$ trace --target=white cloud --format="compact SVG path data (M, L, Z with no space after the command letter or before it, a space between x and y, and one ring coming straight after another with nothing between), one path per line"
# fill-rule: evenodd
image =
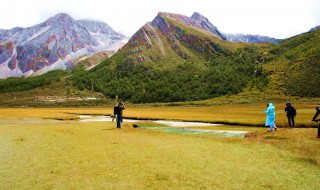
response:
M16 26L27 27L40 23L60 12L64 12L69 14L76 19L90 18L104 21L113 28L126 34L131 35L147 22L152 20L156 16L158 12L169 12L182 14L189 16L196 11L204 15L223 32L232 33L245 33L265 35L280 38L284 38L304 32L317 25L320 25L320 4L318 0L240 0L174 0L115 0L117 1L99 0L57 0L53 1L49 0L31 0L27 1L23 0L9 0L1 3L2 10L0 12L0 28L8 29Z

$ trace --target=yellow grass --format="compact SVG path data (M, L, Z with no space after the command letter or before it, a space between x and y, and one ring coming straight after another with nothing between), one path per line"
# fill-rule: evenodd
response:
M115 123L107 122L101 122L83 123L76 120L66 121L49 120L44 118L51 118L70 119L76 116L67 113L98 114L112 114L112 108L87 109L0 109L0 189L320 189L318 181L320 174L320 141L314 138L317 129L306 128L300 129L281 129L275 133L267 133L265 128L259 128L246 139L229 139L211 138L194 135L186 135L166 133L132 128L127 123L123 129L115 129ZM137 117L213 121L212 117L218 117L229 116L237 113L243 116L254 114L257 118L250 116L256 122L265 116L259 112L264 106L177 107L128 107L125 111L126 116ZM306 119L314 113L313 107L299 105L298 114ZM242 117L235 117L236 122L241 121Z
M147 106L141 106L127 105L127 108L124 112L124 117L132 118L155 119L186 120L184 121L197 121L234 124L257 126L264 126L266 114L262 111L266 109L266 105L260 105L232 105L210 106L161 106L157 107ZM89 108L14 108L0 109L0 117L33 117L57 119L64 119L69 120L78 118L78 114L103 115L113 115L113 107L99 108L94 108ZM309 127L316 127L315 123L310 121L314 114L316 105L298 104L293 106L297 109L296 126ZM284 104L276 104L276 125L280 127L288 127L287 120L284 110Z
M214 122L221 123L226 123L248 125L264 125L266 114L262 111L266 109L266 105L225 105L223 106L219 106L197 107L193 106L165 107L139 107L129 108L125 110L125 116L131 117L154 118L161 118L194 121ZM315 112L316 105L306 105L300 104L295 106L297 110L298 114L296 118L296 122L298 126L304 126L308 127L316 125L311 120ZM278 106L276 103L276 122L277 126L283 127L287 127L287 119L284 110L284 105L279 104Z

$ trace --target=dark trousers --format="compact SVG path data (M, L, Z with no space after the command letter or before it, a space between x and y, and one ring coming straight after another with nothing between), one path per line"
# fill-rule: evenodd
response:
M320 122L318 125L318 137L320 137Z
M121 128L121 124L123 120L122 115L118 114L117 117L117 128Z
M294 116L287 116L289 125L290 126L288 127L295 128L295 125Z

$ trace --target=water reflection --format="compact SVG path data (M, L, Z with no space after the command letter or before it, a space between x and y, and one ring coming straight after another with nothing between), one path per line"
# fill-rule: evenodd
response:
M207 134L213 137L227 137L244 138L248 131L243 131L223 130L219 130L197 129L191 129L186 127L209 127L220 126L223 124L216 124L200 122L191 122L177 121L159 120L156 120L152 121L148 121L150 122L162 125L164 126L157 126L157 127L141 125L143 126L139 128L149 130L153 130L157 131L173 133L186 134ZM80 115L80 122L111 122L112 118L109 116L98 116ZM129 119L124 119L124 122L137 123L141 122L145 122L145 120Z

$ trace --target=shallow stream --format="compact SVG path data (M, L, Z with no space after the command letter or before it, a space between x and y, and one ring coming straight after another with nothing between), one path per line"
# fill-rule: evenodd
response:
M124 122L135 123L142 123L139 125L139 129L151 130L164 132L184 134L207 134L213 137L219 137L244 138L249 131L226 130L207 129L210 127L214 128L218 126L222 126L222 124L216 124L200 122L190 122L180 121L158 120L151 120L145 121L147 120L128 119L124 119ZM109 116L101 116L83 115L79 115L80 119L80 122L111 122L112 118ZM154 125L150 126L142 124L148 122L160 125L155 127ZM201 129L201 127L205 127L205 129ZM196 128L198 129L193 129L192 127Z

